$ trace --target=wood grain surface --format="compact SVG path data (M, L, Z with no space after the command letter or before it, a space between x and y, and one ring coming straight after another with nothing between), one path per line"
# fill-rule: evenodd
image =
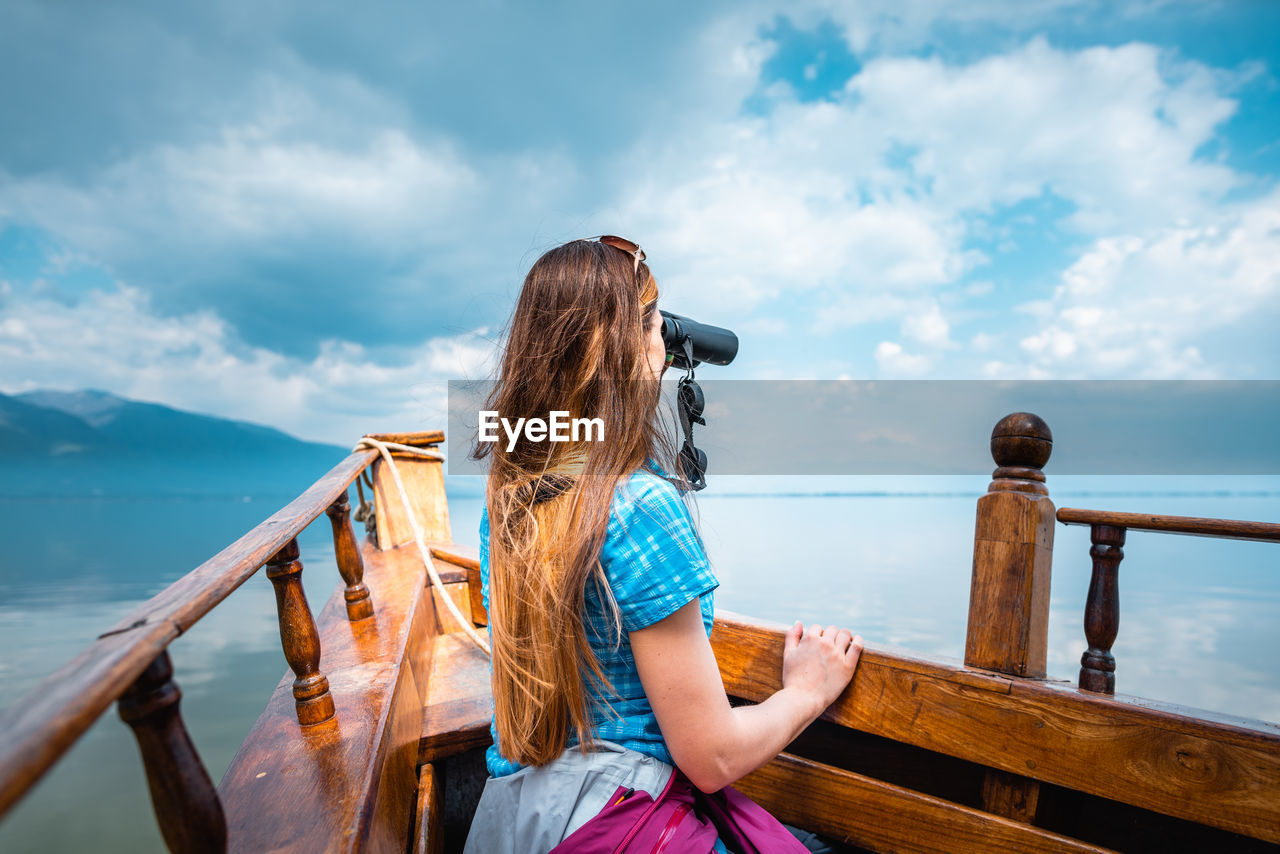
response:
M1056 516L1059 522L1070 525L1107 525L1132 529L1210 537L1280 542L1280 524L1275 523L1107 511L1064 507L1058 510Z
M331 522L336 562L341 576L346 584L344 595L347 603L348 618L354 622L372 616L373 604L367 587L363 582L364 568L352 522L348 494L345 490L325 511Z
M444 634L455 632L461 632L462 628L444 603L442 597L447 594L471 626L470 607L471 602L468 585L464 580L450 583L446 582L443 589L432 587L430 591L435 607L437 634Z
M167 652L162 652L122 696L118 704L119 715L132 730L139 745L154 810L161 833L170 851L186 854L221 854L226 850L227 834L225 818L215 787L189 736L180 714L181 691L173 680L173 668Z
M971 585L964 661L970 666L1016 675L1040 678L1046 676L1048 622L1054 525L1054 504L1047 495L1013 491L994 491L980 497L977 504Z
M378 433L368 434L371 438L387 443L407 445L417 447L430 447L444 442L445 436L444 431L437 430L433 431L405 432Z
M426 763L419 768L413 854L441 854L443 846L442 808L439 783L434 764Z
M443 464L439 461L415 457L396 457L396 465L410 500L413 515L423 530L424 540L452 542L451 530L443 477ZM378 542L385 548L411 543L414 535L393 477L385 469L386 463L380 458L372 466L375 499Z
M442 634L436 638L432 659L432 677L428 685L426 702L423 710L418 762L427 762L491 744L489 725L493 709L488 656L463 634Z
M438 558L464 568L479 570L479 550L474 546L451 542L429 541L428 546L434 558Z
M1088 647L1082 655L1078 685L1080 689L1114 695L1116 662L1111 650L1118 633L1120 620L1119 569L1123 558L1126 529L1107 525L1096 524L1091 527L1092 546L1089 553L1092 561L1091 579L1086 600L1084 626Z
M451 579L444 575L444 564L437 563L442 575L442 580L467 580L470 597L470 616L477 625L488 626L487 610L483 600L479 553L476 547L454 543L431 542L429 547L434 558L438 561L447 561L450 567L464 568L466 573L463 577Z
M297 677L292 686L298 720L303 726L313 726L330 719L335 711L327 677L320 671L321 639L301 582L302 565L296 540L291 540L266 564L266 574L273 586L276 597L280 637L285 657Z
M1027 777L1273 842L1280 841L1280 726L1263 722L1234 719L1146 700L1081 692L1068 684L1001 676L944 662L867 648L851 686L822 717L835 723ZM720 612L711 637L728 694L748 700L761 701L780 687L780 664L785 627L761 623Z
M1107 850L1047 831L870 778L783 753L772 762L736 783L734 787L765 807L784 822L875 851L894 852L927 852L932 854L1054 852L1103 852Z
M177 626L167 621L140 625L136 630L104 636L45 679L26 695L13 703L0 717L0 816L4 815L107 708L179 634Z
M227 818L230 851L403 851L410 845L417 787L416 757L434 621L432 605L425 593L425 570L414 548L380 551L365 543L362 555L366 569L365 580L379 606L371 618L352 623L347 617L342 585L337 588L318 618L325 670L336 709L332 720L301 729L293 715L292 674L285 675L226 773L219 788Z

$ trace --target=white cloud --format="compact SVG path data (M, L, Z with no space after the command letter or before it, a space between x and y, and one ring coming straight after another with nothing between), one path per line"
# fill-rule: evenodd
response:
M788 324L780 318L766 315L747 322L740 327L741 331L763 335L780 335L788 331Z
M1031 307L1040 327L1019 342L1035 369L1058 374L1165 378L1238 377L1243 366L1224 360L1209 364L1199 341L1256 317L1280 314L1280 191L1266 197L1221 210L1195 226L1187 223L1152 230L1145 235L1097 239L1064 273L1051 300ZM1247 349L1249 340L1235 342Z
M851 292L837 293L833 300L819 315L814 331L823 333L846 327L888 320L901 316L910 311L915 302L911 299L892 294Z
M932 302L924 309L905 318L902 325L903 334L923 345L941 347L951 344L949 335L950 327L936 302Z
M989 281L979 281L968 285L964 289L964 293L968 296L983 296L991 293L994 289L994 284Z
M489 328L481 328L467 334L444 338L436 338L426 342L426 366L436 375L454 379L482 379L493 369L495 354L499 346L498 342L488 339Z
M911 160L913 178L937 203L950 210L980 210L1037 196L1048 189L1077 206L1074 223L1086 229L1167 221L1170 216L1197 211L1203 202L1216 199L1238 182L1228 167L1195 159L1195 151L1212 136L1213 128L1234 113L1235 103L1217 93L1217 79L1207 68L1191 63L1176 65L1153 46L1137 44L1061 52L1037 38L1018 50L963 66L949 66L937 59L893 58L871 63L849 83L859 133L876 137L881 150L893 142L915 153Z
M509 282L539 223L554 233L559 219L551 213L578 182L577 165L566 153L513 146L497 152L466 149L449 133L415 129L388 109L334 115L348 102L331 103L305 89L306 77L288 81L268 79L264 93L197 143L158 142L133 149L101 166L74 173L51 171L19 177L0 172L0 231L12 224L44 234L55 249L44 273L54 277L69 266L94 268L151 294L156 313L184 313L211 307L252 344L311 353L321 338L350 337L369 343L390 338L398 345L413 345L420 328L407 320L416 305L429 332L493 322L489 301L460 296L464 288L496 291ZM274 336L265 317L294 313L296 321L288 336ZM353 110L380 97L354 87ZM388 305L385 324L378 314L380 304ZM373 113L370 125L358 122Z
M345 444L370 431L416 429L445 423L446 380L487 376L494 353L486 329L427 341L420 346L395 354L376 354L353 342L326 341L312 360L290 358L267 349L247 346L211 311L161 318L150 310L147 295L135 288L121 287L111 292L94 290L71 306L38 298L8 305L0 325L0 387L11 393L37 388L98 388L135 399L158 400L177 407L269 424L301 437Z
M914 341L943 334L937 318L915 318L921 299L949 288L990 260L966 243L1005 206L1053 195L1071 212L1066 225L1084 235L1144 234L1179 217L1198 222L1244 180L1226 166L1195 157L1237 105L1222 93L1233 78L1141 44L1062 51L1036 38L1015 50L966 64L949 64L939 59L889 56L868 60L837 102L798 103L790 89L776 97L769 116L701 117L686 128L664 128L624 157L644 178L625 188L615 212L641 234L664 283L692 310L745 319L761 304L803 292L829 294L811 327L822 333L869 322L896 320ZM990 294L991 284L980 282L956 298Z
M969 28L976 24L1011 30L1039 30L1060 10L1099 5L1093 0L1043 0L1030 4L1022 0L971 0L962 4L947 0L915 0L907 4L899 0L863 0L857 3L849 3L842 0L819 0L804 5L810 16L829 17L843 27L855 53L863 53L873 42L892 52L915 50L934 41L934 28L959 25ZM1134 13L1140 5L1134 1L1118 6L1109 3L1104 7L1107 15L1123 17ZM1151 5L1158 5L1165 0L1151 0Z
M1034 356L1047 356L1057 359L1064 359L1075 354L1077 350L1076 337L1070 332L1057 327L1051 327L1041 332L1023 339L1019 345Z
M977 352L985 352L990 350L994 345L995 341L994 336L983 332L979 332L974 335L970 341L970 347Z
M932 364L930 359L926 356L907 353L900 344L890 341L882 341L877 346L874 353L875 360L881 371L891 377L902 375L916 375L928 371Z
M157 252L153 240L162 239L167 251L190 261L242 245L310 233L326 233L388 249L457 228L458 211L479 188L480 178L446 143L419 144L397 129L378 132L363 150L345 151L310 142L286 142L255 126L224 129L219 140L191 147L161 146L110 165L86 186L74 186L52 175L2 183L10 202L10 214L59 234L79 250L109 263Z

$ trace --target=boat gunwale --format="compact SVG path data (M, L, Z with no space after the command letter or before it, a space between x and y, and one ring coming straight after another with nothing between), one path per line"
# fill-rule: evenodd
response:
M1146 722L1162 728L1183 731L1198 724L1207 724L1215 734L1225 736L1232 743L1247 747L1276 747L1280 736L1280 723L1189 706L1155 698L1121 693L1107 694L1083 691L1071 680L1051 677L1042 679L1021 677L967 665L957 658L936 654L926 654L895 646L878 644L864 648L861 661L870 662L872 667L901 671L941 679L968 688L976 688L1001 694L1012 694L1014 686L1027 687L1037 692L1051 690L1122 712L1134 710L1160 717ZM786 634L787 624L717 608L714 623L724 631L745 631L771 635ZM823 714L822 719L844 726L850 725L837 717L847 695L843 694Z
M867 647L851 684L820 718L828 723L904 743L1012 774L1265 841L1280 844L1280 802L1259 800L1258 783L1280 781L1280 724L1228 716L1152 699L1090 692L1063 681L1012 676L930 656ZM781 687L780 672L757 664L780 659L787 626L718 610L711 638L727 693L741 700L759 703ZM1209 757L1211 767L1225 769L1204 776L1184 767L1177 796L1162 782L1147 775L1155 768L1169 773L1166 760L1178 761L1186 750ZM1059 755L1054 749L1072 738L1103 742L1117 749L1095 754L1092 774L1081 771L1077 754ZM1160 744L1145 743L1145 735L1162 733ZM945 703L934 695L946 691Z

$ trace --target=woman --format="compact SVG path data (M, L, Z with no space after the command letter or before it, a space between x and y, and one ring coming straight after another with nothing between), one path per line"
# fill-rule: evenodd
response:
M852 677L863 643L846 629L794 626L786 637L781 690L757 706L730 707L709 642L716 580L679 488L675 453L658 416L660 378L668 363L662 338L657 286L638 246L619 237L573 241L547 252L532 266L517 302L497 382L486 407L504 418L547 418L553 410L603 421L603 435L579 434L578 441L481 444L476 455L491 457L486 506L481 525L482 575L491 636L494 743L486 757L490 776L472 825L467 852L548 851L598 813L621 788L659 796L677 767L701 792L717 792L773 758L839 696Z

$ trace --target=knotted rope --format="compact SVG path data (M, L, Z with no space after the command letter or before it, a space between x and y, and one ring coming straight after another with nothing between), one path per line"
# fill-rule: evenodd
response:
M401 500L405 516L409 523L414 536L414 540L433 585L440 591L443 600L450 613L471 639L487 654L491 655L489 644L472 625L470 619L464 617L457 605L444 587L424 538L424 533L418 522L400 474L392 456L392 451L442 461L444 456L438 451L396 443L383 442L365 435L353 450L376 450L387 465Z

